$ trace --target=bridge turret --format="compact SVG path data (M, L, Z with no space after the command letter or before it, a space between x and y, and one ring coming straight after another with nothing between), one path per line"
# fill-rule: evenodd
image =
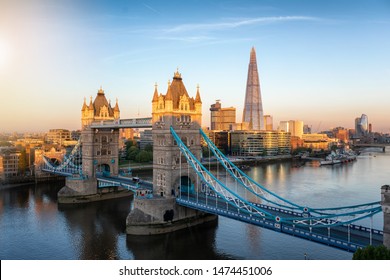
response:
M165 197L175 196L178 192L180 185L185 183L188 188L193 187L196 183L196 177L193 170L188 173L190 174L180 175L180 162L181 168L187 170L187 164L185 160L180 159L181 155L180 151L170 132L171 125L194 153L199 159L201 154L200 137L199 130L201 126L201 101L198 89L195 99L189 96L182 80L181 74L177 71L174 75L172 83L168 83L167 94L157 98L156 89L152 103L153 127L153 176L154 194ZM164 100L164 106L159 102Z
M189 96L182 80L181 74L176 70L171 84L169 81L166 95L158 94L156 87L152 102L153 172L153 197L147 199L135 197L132 211L128 216L126 222L127 227L126 232L130 234L143 235L148 234L159 234L173 231L216 219L216 216L191 209L176 204L177 197L181 191L194 192L201 187L200 179L196 175L196 171L190 167L171 133L171 126L176 131L178 135L196 157L200 160L201 150L200 140L201 114L201 103L199 91L195 99Z
M86 106L85 99L82 109L82 117L81 115L82 128L83 130L86 126L90 126L93 121L114 120L118 120L120 117L120 112L118 102L117 100L114 108L112 108L110 103L107 100L103 89L101 86L98 91L94 101L92 103L92 97L91 95L89 106Z

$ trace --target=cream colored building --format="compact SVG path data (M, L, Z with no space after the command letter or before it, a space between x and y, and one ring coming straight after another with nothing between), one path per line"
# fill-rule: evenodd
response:
M0 180L6 180L10 178L14 177L18 175L19 165L19 160L21 153L17 151L16 150L15 148L11 148L5 147L7 148L0 148Z
M118 99L115 105L112 109L110 102L108 102L105 96L104 90L100 87L94 101L92 103L92 96L91 96L89 105L86 104L86 100L84 97L84 102L82 108L81 113L82 130L85 126L89 126L93 121L112 120L118 120L120 117L120 112L118 104Z
M297 120L292 120L288 121L282 121L280 122L278 130L281 131L290 132L291 134L291 136L295 136L301 138L302 138L303 132L303 125L304 127L303 121Z
M270 131L274 130L273 129L273 119L271 115L264 115L264 118L265 130Z
M314 150L329 150L330 146L336 143L337 143L337 139L330 138L325 134L321 134L315 133L317 134L304 134L302 135L303 145L304 147L313 149Z
M45 142L47 143L58 144L62 145L66 141L70 141L71 139L71 133L69 130L63 129L50 129L48 133L46 134L45 138Z
M232 107L224 108L222 108L221 103L217 99L216 103L211 105L210 110L210 114L211 120L210 125L211 125L210 129L213 130L222 130L226 131L231 130L233 126L236 122L236 108Z

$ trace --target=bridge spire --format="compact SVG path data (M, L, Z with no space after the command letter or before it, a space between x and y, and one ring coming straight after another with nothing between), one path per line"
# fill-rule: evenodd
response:
M115 111L119 112L120 111L119 108L118 102L118 98L116 98L116 103L114 108L114 112Z
M155 84L155 88L152 102L154 102L158 101L158 96L157 81Z
M195 101L195 103L202 103L200 96L199 89L199 83L197 86L197 91Z
M92 110L94 109L92 100L92 96L90 96L90 100L89 109Z
M85 111L87 108L86 101L86 97L84 97L84 103L83 101L82 111Z

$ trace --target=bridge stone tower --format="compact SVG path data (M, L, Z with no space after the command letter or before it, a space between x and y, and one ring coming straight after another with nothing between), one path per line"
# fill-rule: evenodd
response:
M169 82L166 95L158 94L157 85L156 85L152 102L153 144L153 178L154 194L166 197L174 196L179 193L179 186L187 188L193 188L197 185L195 172L189 168L185 158L181 154L176 142L170 132L170 127L173 127L183 141L197 158L200 159L201 151L200 135L199 130L201 128L202 104L198 87L195 99L189 96L182 80L181 74L177 71L174 75L172 83Z
M92 96L88 107L84 98L84 102L81 112L82 131L81 136L81 140L83 144L82 148L83 168L83 175L90 177L95 177L97 172L104 172L116 175L118 174L118 153L119 129L94 129L90 128L91 123L99 121L102 122L106 120L119 120L120 116L120 112L117 99L114 109L112 108L110 103L105 96L104 90L100 88L94 101L92 103Z
M83 178L66 178L66 186L58 192L59 203L72 203L77 201L76 196L78 198L97 194L97 182L96 178L97 172L104 174L117 175L118 171L119 130L107 128L97 129L90 128L92 124L97 122L112 121L118 121L120 116L118 100L113 108L110 103L106 98L104 91L100 88L93 103L91 98L88 106L85 99L81 111L81 117L82 129L81 133L82 153L82 168Z
M190 97L183 83L180 72L175 71L172 83L168 82L167 94L159 94L156 85L152 101L153 149L153 198L146 199L142 198L134 198L134 208L127 218L127 234L144 235L166 233L216 219L216 216L206 214L202 212L177 205L175 201L180 190L192 191L201 185L195 173L188 165L170 131L170 126L174 129L194 155L200 160L201 150L200 136L202 103L198 86L195 98Z
M381 203L383 215L383 243L389 250L390 248L390 185L383 185L381 188Z

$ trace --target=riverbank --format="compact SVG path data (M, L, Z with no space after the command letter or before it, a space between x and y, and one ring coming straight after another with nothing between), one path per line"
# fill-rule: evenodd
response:
M268 156L246 157L236 156L227 158L236 165L240 166L245 164L254 165L265 163L271 163L283 161L289 161L296 158L291 155L280 155L276 156ZM145 164L141 164L124 162L119 164L119 168L131 168L132 171L148 171L153 170L153 164L151 163ZM201 161L202 164L206 166L215 166L219 163L215 157L210 158L203 158Z

